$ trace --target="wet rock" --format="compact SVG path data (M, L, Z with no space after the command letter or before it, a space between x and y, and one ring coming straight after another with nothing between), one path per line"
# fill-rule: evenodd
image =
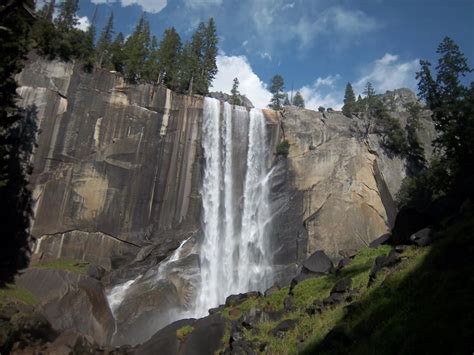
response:
M104 275L106 271L103 267L93 264L92 264L88 266L87 271L87 275L92 278L99 280L101 280Z
M134 261L135 262L139 262L143 261L148 257L149 257L155 247L154 245L147 245L149 246L142 247L138 253Z
M382 245L384 245L390 242L391 238L391 233L385 233L371 242L369 245L370 248L376 248Z
M225 333L226 325L226 321L218 314L214 314L198 320L193 325L194 329L193 332L188 335L180 351L183 354L191 355L212 354L218 350L222 345L222 339Z
M136 355L163 354L178 354L180 347L180 340L177 338L176 333L180 328L187 326L194 326L196 319L184 319L175 322L165 327L157 332L148 340L141 345L136 349Z
M330 294L337 293L344 293L348 292L351 288L352 284L352 279L349 277L345 277L338 281L331 290L330 293Z
M310 256L303 262L303 266L302 273L327 274L331 272L333 268L333 264L331 260L325 253L323 250L318 250Z

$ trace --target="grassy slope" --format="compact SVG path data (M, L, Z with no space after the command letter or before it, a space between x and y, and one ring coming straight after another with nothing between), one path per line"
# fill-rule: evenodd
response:
M362 249L350 265L337 274L303 281L293 289L295 310L282 315L281 320L260 322L254 329L245 330L244 334L247 341L267 344L267 352L271 354L417 354L472 354L474 347L474 220L470 218L445 231L442 239L430 247L409 249L402 254L402 261L391 269L380 272L375 283L369 289L367 285L369 272L376 256L387 254L391 248L383 246L377 249ZM325 310L322 314L310 315L305 312L315 299L321 300L326 297L337 280L350 275L353 282L353 288L359 292L352 302L354 311L347 312L347 302ZM240 305L223 309L222 315L231 320L241 319L252 309L278 311L283 309L283 302L289 291L288 286L267 297L248 300ZM297 319L299 324L280 339L268 334L282 319ZM330 331L335 329L330 336L326 337ZM226 334L226 343L231 334Z
M441 240L430 248L425 248L420 255L398 266L378 282L378 286L364 296L361 305L357 310L342 319L341 326L347 339L347 343L337 341L315 342L307 349L307 353L330 354L472 354L474 350L474 219L471 217L451 227L444 232Z

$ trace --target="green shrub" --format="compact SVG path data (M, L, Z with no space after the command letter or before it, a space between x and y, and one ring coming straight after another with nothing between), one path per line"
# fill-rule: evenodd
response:
M279 143L276 149L276 151L277 155L281 155L287 157L289 153L290 144L289 143L286 139Z

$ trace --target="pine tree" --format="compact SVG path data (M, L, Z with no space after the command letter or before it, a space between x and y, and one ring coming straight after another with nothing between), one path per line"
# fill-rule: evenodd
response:
M286 106L291 106L291 104L287 93L285 93L285 96L283 105Z
M239 90L238 89L239 85L239 81L238 78L234 78L233 80L233 84L231 92L231 96L230 103L234 105L241 105L240 94Z
M375 94L376 96L375 90L374 90L372 85L371 82L367 82L364 92L365 97L366 101L367 110L370 112L368 113L372 112L375 107L376 102L375 104L376 99Z
M270 91L273 95L271 102L268 106L273 109L276 110L281 110L283 102L285 97L284 88L284 80L282 76L280 75L275 75L272 79L271 84Z
M125 43L123 52L124 56L125 76L128 81L132 83L137 83L144 79L143 77L145 64L149 54L149 48L151 41L150 37L149 24L144 15L142 15L135 28L134 32L130 35Z
M96 53L98 66L106 68L110 66L111 56L111 51L113 31L113 21L114 15L112 11L109 16L106 24L102 31L96 46Z
M179 85L178 82L178 65L180 60L181 48L182 45L180 37L174 27L172 27L165 30L163 37L159 45L158 54L159 74L158 83L162 84L172 89L177 89Z
M352 113L357 110L356 109L356 104L355 95L352 86L350 82L348 82L345 89L344 104L343 108L342 106L342 111L344 115L348 117L352 117Z
M437 52L440 56L436 69L437 75L435 81L431 74L429 61L420 61L421 69L417 74L420 96L425 99L428 106L433 112L432 116L438 135L434 143L439 152L443 152L443 158L451 173L456 176L464 175L468 176L473 167L474 151L474 123L472 99L473 82L469 88L461 84L461 78L472 72L464 55L451 38L445 37L438 47Z
M305 107L305 103L303 98L300 92L298 91L297 91L293 99L293 105L298 107L303 108Z
M120 31L116 36L110 47L110 61L107 65L107 69L116 71L124 74L124 65L125 57L123 52L124 42L124 36Z
M218 38L214 18L209 18L207 26L201 22L198 27L192 38L191 44L193 59L190 61L192 62L191 75L189 86L189 91L201 94L207 94L210 85L217 72L217 66L216 62Z
M58 16L56 20L56 24L60 32L65 33L71 31L76 26L78 22L76 15L79 8L79 0L65 0L59 7L59 12Z

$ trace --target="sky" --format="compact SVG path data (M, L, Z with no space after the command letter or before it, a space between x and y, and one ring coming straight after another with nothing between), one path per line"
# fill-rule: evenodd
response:
M427 59L433 63L437 62L436 48L445 36L451 37L460 47L469 60L470 67L474 67L474 0L245 0L80 0L79 16L83 28L87 27L96 6L98 11L98 28L102 26L110 12L114 11L115 31L130 34L142 13L146 12L153 33L160 39L165 29L172 26L176 28L184 41L189 39L199 22L214 16L219 37L218 73L213 83L212 91L230 92L233 78L237 77L240 82L240 89L257 107L264 108L272 97L268 90L271 79L275 74L283 75L287 92L301 91L308 108L316 109L320 106L338 109L342 106L344 91L347 82L351 82L357 95L361 93L368 80L380 94L397 88L406 87L416 91L415 73L420 59Z

